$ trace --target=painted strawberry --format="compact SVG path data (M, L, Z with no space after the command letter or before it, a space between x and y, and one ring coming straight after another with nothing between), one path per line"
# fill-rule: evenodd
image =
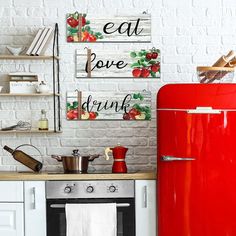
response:
M89 35L87 41L90 42L95 42L97 40L96 36L92 35Z
M78 112L76 115L75 110L71 110L67 112L67 119L71 120L79 118L78 117Z
M78 119L78 110L76 109L73 111L74 119Z
M86 22L86 21L85 17L82 17L82 27L85 26Z
M123 119L126 120L130 120L131 118L129 114L128 113L124 113L123 115Z
M67 19L67 24L71 26L72 28L76 28L74 27L78 26L79 23L78 20L74 19L76 18L70 17Z
M89 112L89 119L93 120L97 118L96 117L98 116L98 113L96 112Z
M89 32L85 31L83 32L82 33L82 41L87 41L89 36Z
M143 68L141 72L141 77L145 78L149 76L150 75L150 71L148 69L144 68Z
M146 55L146 59L149 60L153 59L152 58L152 53L147 53Z
M74 40L73 36L68 36L67 38L67 42L73 42Z
M133 69L132 73L134 78L135 77L138 78L136 77L140 77L141 73L141 70L138 68L134 68L136 69Z
M135 115L136 116L141 114L137 109L133 108L129 110L128 114L131 119L135 119Z
M151 71L154 72L158 72L159 68L160 70L160 65L159 64L155 64L151 66Z
M158 53L157 52L153 52L151 57L153 58L151 59L156 59L158 57Z

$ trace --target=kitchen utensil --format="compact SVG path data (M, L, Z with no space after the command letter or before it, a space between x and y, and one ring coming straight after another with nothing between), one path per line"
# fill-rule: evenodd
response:
M225 67L231 68L235 68L236 66L236 60L234 57L234 59L226 64ZM226 71L226 72L215 74L217 75L213 78L223 78L226 74L230 73Z
M17 130L30 130L31 128L31 124L28 122L20 121L15 125L4 128L1 129L1 131Z
M16 47L6 46L7 49L11 54L16 56L20 54L25 48L24 46L22 47Z
M229 52L226 56L223 56L221 57L211 66L216 67L223 67L236 56L235 52L232 50L230 51Z
M115 147L111 148L109 147L105 149L105 159L108 160L109 160L110 156L107 154L112 153L114 161L113 163L112 170L113 173L127 173L127 168L125 160L125 156L127 151L128 151L128 148L124 147L119 144Z
M81 156L78 149L74 150L71 156L65 156L55 155L51 155L52 158L57 160L58 161L63 163L64 173L87 173L88 167L88 163L93 161L94 159L99 157L99 154L83 156Z
M200 83L223 83L232 82L232 81L234 77L234 68L232 67L205 67L199 66L198 68L197 66L198 81L199 79ZM213 73L215 75L212 77Z
M9 147L5 145L3 148L5 150L12 154L13 158L29 168L36 172L38 172L42 169L43 165L44 164L40 162L24 152L20 150L17 150L21 147L26 146L30 146L37 150L40 154L42 157L41 151L40 153L39 149L34 146L30 144L24 144L15 148L14 150Z
M212 66L213 67L223 67L229 63L230 61L234 59L236 55L234 51L232 50L230 51L229 52L226 56L224 56L220 57ZM208 79L213 79L217 72L213 71L210 73L208 73ZM206 78L202 79L204 80ZM205 81L201 82L203 83ZM204 74L203 72L202 75Z
M232 49L226 56L222 56L211 66L214 67L225 67L230 61L234 59L236 55L234 51ZM212 72L208 72L207 76L203 76L206 74L203 72L201 72L200 76L202 76L201 81L199 82L203 83L207 80L211 80L211 78L214 82L214 79L215 75L219 72L215 71L210 71Z

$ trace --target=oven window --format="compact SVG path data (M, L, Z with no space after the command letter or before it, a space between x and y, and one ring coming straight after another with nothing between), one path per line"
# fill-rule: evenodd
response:
M68 200L62 199L51 199L47 201L47 236L66 236L66 227L65 208L52 208L51 205L59 204L74 203L102 203L115 202L114 199L77 199L73 199ZM115 201L117 203L128 203L131 205L128 207L117 207L117 236L135 236L135 212L134 199L120 199Z

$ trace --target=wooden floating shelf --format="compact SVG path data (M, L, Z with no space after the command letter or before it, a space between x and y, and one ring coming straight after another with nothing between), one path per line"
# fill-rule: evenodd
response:
M3 60L52 60L54 58L57 60L59 60L59 57L57 56L33 56L21 55L17 56L13 55L0 55L0 59Z
M0 134L7 133L62 133L62 131L56 131L56 132L53 130L41 130L43 131L39 130L12 130L4 131L0 130Z
M41 93L29 94L25 94L11 93L0 93L0 96L25 96L23 97L27 96L32 97L37 96L35 97L44 96L52 96L55 94L51 93ZM55 96L60 96L60 94L56 93Z

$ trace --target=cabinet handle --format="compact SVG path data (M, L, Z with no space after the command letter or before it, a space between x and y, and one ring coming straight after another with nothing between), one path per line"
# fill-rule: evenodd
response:
M32 209L36 210L36 189L34 186L32 189Z
M143 189L143 208L147 208L147 186L144 186Z

